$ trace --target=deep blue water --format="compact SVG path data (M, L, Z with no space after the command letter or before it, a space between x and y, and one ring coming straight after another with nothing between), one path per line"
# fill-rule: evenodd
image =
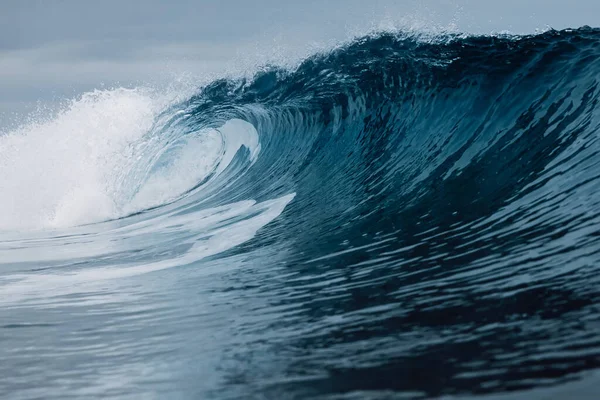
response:
M72 166L69 157L53 158L29 176L0 180L6 223L0 225L0 397L8 399L130 398L277 399L368 399L461 397L495 395L505 398L596 398L600 356L600 30L585 28L518 37L462 36L419 37L397 33L372 35L309 58L292 70L267 66L250 79L220 79L160 108L140 134L121 142L98 135L95 143L81 143L91 154ZM109 107L98 121L127 121L129 111L119 96L135 96L134 92L109 92L78 100L58 118L56 131L86 122L78 107ZM0 172L10 176L1 156L27 150L40 127L0 136ZM82 173L101 182L90 189L72 176ZM58 154L79 141L71 138L53 152ZM26 185L39 175L43 190ZM38 213L39 205L54 201L47 213ZM38 152L32 160L46 161Z

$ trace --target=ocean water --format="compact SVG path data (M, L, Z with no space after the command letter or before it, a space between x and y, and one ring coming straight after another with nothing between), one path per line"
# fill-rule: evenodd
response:
M221 79L182 94L144 88L99 90L81 95L50 117L33 119L0 135L0 397L8 399L189 399L394 399L398 398L599 399L600 330L600 29L583 28L524 36L423 35L385 32L366 36L309 57L293 68L263 67L252 77Z

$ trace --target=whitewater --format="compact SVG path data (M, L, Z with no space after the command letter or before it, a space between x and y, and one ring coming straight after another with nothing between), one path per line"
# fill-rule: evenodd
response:
M528 35L423 34L401 31L372 33L312 54L293 66L262 66L247 76L220 78L189 88L116 88L90 91L64 103L58 110L31 117L0 133L0 395L12 399L118 398L295 399L489 398L493 399L596 398L600 353L600 30L583 27Z

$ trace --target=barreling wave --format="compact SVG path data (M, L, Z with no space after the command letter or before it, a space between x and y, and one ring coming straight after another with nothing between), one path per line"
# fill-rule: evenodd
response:
M0 228L29 227L61 227L74 235L58 257L52 250L62 237L52 233L21 234L0 244L10 264L81 265L67 275L20 273L4 287L7 302L45 303L51 275L54 296L79 294L79 284L129 276L211 260L233 260L244 254L263 269L249 280L253 296L269 300L236 323L250 337L240 352L254 353L269 338L270 357L224 373L228 390L304 396L382 396L394 390L416 398L459 393L485 393L559 384L600 367L600 87L600 29L585 28L526 36L452 36L424 37L385 33L366 37L307 59L292 70L266 66L251 79L216 80L186 99L157 106L137 91L120 92L119 102L136 105L130 110L110 99L115 91L82 100L55 119L51 137L23 160L23 148L45 135L46 125L0 137L0 155L9 154L10 164L0 158L0 213L13 215ZM50 155L40 154L59 139L83 106L96 110L104 100L109 103L90 124L96 134L79 137L79 128ZM60 161L74 150L81 152L62 169ZM32 256L21 247L43 249ZM33 200L28 195L42 187ZM256 318L262 312L274 318Z

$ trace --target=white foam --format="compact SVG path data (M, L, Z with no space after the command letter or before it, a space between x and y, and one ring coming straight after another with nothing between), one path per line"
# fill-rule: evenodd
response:
M60 297L97 290L97 286L105 287L103 282L135 276L193 263L237 246L253 238L258 230L279 216L296 195L292 193L281 197L259 203L249 200L234 203L210 209L198 210L183 214L167 213L119 229L98 233L92 242L80 236L63 243L61 238L53 238L27 243L27 249L15 252L14 256L22 261L21 256L25 256L27 260L45 264L51 261L45 258L56 258L56 245L62 243L63 253L67 258L81 256L107 259L116 264L99 267L91 267L66 271L50 268L45 272L28 271L0 276L0 304L7 306L31 301L45 307L53 307L54 302L48 301L49 297L54 297L60 302ZM122 263L118 251L139 249L144 253L151 253L156 250L169 248L174 244L190 246L184 251L167 257L156 257L151 261L141 261L128 265ZM31 252L33 246L37 251Z
M167 95L141 89L120 89L89 92L71 102L51 120L33 121L13 131L0 134L0 231L26 231L36 229L68 227L117 218L175 200L211 175L217 176L226 169L241 146L249 148L251 161L255 160L260 148L257 130L248 122L232 119L218 129L206 129L196 132L163 132L159 127L183 113L161 114L172 100ZM167 154L166 160L160 158L163 153Z
M154 118L161 108L160 101L142 90L117 89L108 91L96 91L88 93L73 101L52 120L29 123L13 131L0 135L0 230L22 230L82 224L114 217L117 212L111 193L115 175L119 173L130 157L128 145L138 139L151 128Z

